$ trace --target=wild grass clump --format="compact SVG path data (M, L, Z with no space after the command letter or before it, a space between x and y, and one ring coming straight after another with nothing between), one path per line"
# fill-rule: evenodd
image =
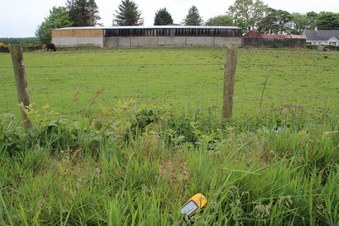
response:
M97 113L88 111L85 119L77 122L50 110L47 105L38 110L31 109L29 115L35 127L27 132L22 129L13 115L3 114L0 121L0 224L7 225L186 225L180 213L180 206L190 197L198 192L203 193L209 201L205 209L191 218L196 225L336 225L338 218L338 150L338 119L329 117L313 117L306 112L294 111L281 112L277 109L250 117L236 118L220 122L211 113L205 114L201 112L176 114L172 109L149 106L138 108L133 100L119 102L116 106Z

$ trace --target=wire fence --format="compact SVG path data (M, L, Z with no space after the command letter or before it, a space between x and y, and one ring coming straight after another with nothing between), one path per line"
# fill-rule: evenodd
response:
M148 105L167 106L179 111L212 110L221 114L223 93L224 69L224 50L179 50L161 51L162 56L175 53L172 57L168 55L162 60L148 56L157 51L144 49L139 51L111 51L83 52L33 53L25 54L25 67L27 76L28 88L33 107L38 109L48 104L51 109L66 114L77 115L82 114L95 99L95 103L91 107L96 110L108 109L114 106L118 100L135 99L138 105ZM297 110L306 110L316 112L330 111L334 114L338 113L339 100L338 81L339 70L337 65L339 54L331 53L330 59L323 58L323 53L311 53L311 57L302 51L300 53L284 51L278 54L286 55L283 61L262 58L249 54L242 50L239 55L236 75L234 101L234 115L256 114L260 109L266 110L274 107L281 110L285 108ZM0 59L0 87L1 91L0 112L18 112L18 104L14 77L9 55L1 54ZM322 63L314 63L317 58L321 58ZM268 55L276 54L272 49ZM267 54L264 50L258 53ZM298 58L292 59L296 54Z

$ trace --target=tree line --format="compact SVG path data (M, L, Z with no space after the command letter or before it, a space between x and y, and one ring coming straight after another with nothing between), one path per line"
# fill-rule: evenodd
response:
M187 14L180 24L186 25L193 25L198 26L202 25L213 26L236 26L241 27L244 31L257 30L262 33L267 34L301 34L305 30L318 28L320 30L339 30L339 13L327 12L308 12L304 14L298 13L290 13L284 10L276 9L270 7L260 0L236 0L228 9L224 15L220 15L210 18L205 23L200 15L198 8L195 6L190 7ZM59 7L54 7L50 10L49 15L38 27L36 31L36 35L41 43L45 44L51 42L51 30L56 28L65 27L72 27L101 25L98 7L95 0L67 0L66 5ZM117 10L113 13L113 26L138 26L143 25L144 21L137 4L132 0L122 0ZM166 25L173 24L173 20L171 15L166 8L161 8L155 12L154 21L154 25Z

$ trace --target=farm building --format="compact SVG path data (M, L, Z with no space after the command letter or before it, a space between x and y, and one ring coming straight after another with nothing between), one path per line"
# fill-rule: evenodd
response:
M252 30L244 34L244 37L248 37L255 38L261 37L267 39L301 39L305 38L301 35L297 35L283 34L263 34L258 31L254 30Z
M243 46L266 47L305 47L306 43L306 39L301 35L289 35L267 34L262 34L256 30L252 30L244 34L243 41Z
M168 46L225 46L229 44L242 44L242 29L237 27L205 26L154 26L150 27L132 26L128 26L124 27L73 27L61 28L52 30L52 42L58 47L94 46L102 48L122 48L145 47Z
M328 45L339 46L339 30L308 30L304 31L303 36L306 38L306 42L309 44L318 45Z

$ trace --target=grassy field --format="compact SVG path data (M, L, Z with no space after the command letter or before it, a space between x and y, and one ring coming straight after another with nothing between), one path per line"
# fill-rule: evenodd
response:
M198 225L337 225L339 217L339 175L338 66L339 52L320 52L297 49L240 49L236 86L234 117L228 120L220 120L221 113L224 49L145 49L94 51L75 51L51 53L24 53L30 93L35 104L29 114L35 128L25 131L17 117L16 93L8 55L0 55L1 116L0 121L0 225L187 225L180 213L181 205L197 192L203 193L209 199L206 208L192 217L191 221ZM270 75L264 92L262 109L259 108L264 81Z
M53 110L69 115L77 115L87 109L91 101L96 94L100 94L93 109L99 110L110 107L122 99L136 99L138 104L170 105L179 110L188 109L221 109L222 103L223 81L223 69L226 55L224 49L201 49L144 49L72 52L68 51L53 53L25 53L24 58L29 90L32 102L37 109L48 103ZM297 107L322 112L328 108L338 114L338 79L339 69L337 63L339 59L339 52L321 52L298 49L240 49L237 69L235 93L235 115L253 114L258 111L265 80L270 75L264 94L262 106L264 110L284 105ZM2 54L0 58L0 82L1 96L0 100L1 112L17 112L17 101L15 83L12 70L10 56Z

